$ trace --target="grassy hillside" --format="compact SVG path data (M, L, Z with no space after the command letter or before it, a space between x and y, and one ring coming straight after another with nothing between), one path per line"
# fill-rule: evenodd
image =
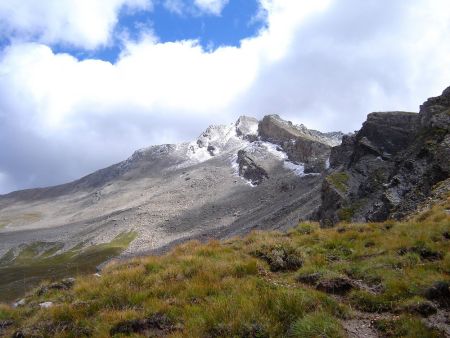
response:
M450 198L408 222L389 222L377 224L342 224L332 229L320 229L316 223L302 223L287 233L256 232L242 238L204 244L192 242L177 247L164 256L140 258L107 266L100 277L92 275L78 276L73 286L63 287L53 284L44 285L26 298L26 304L15 308L5 305L0 306L0 328L7 337L18 331L27 336L75 337L87 336L102 337L114 336L199 337L345 337L354 334L370 334L382 337L444 337L449 325L444 322L450 305L448 283L450 276ZM41 308L43 302L53 302L49 308Z
M81 243L67 251L59 252L65 246L61 243L37 242L21 246L16 255L12 249L7 254L0 258L0 300L11 301L22 295L27 291L36 286L44 279L54 279L68 277L80 274L94 273L98 265L119 254L128 247L131 241L136 237L136 233L132 232L127 232L119 235L110 242L101 244L88 246L86 243Z

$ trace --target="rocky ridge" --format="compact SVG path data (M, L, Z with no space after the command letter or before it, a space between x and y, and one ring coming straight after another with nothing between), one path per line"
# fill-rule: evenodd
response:
M406 217L430 196L435 185L449 178L450 170L450 86L439 96L428 99L420 108L420 113L398 112L370 113L362 127L356 134L343 136L341 145L333 148L330 155L330 172L323 182L322 191L322 204L316 217L326 227L341 221L382 221L390 218L399 219Z

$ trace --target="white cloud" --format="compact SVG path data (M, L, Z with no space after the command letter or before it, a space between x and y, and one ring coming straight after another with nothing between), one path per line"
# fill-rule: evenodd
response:
M224 7L228 4L229 0L194 0L194 3L201 11L209 13L215 15L220 15Z
M205 15L211 15L220 16L222 12L225 7L229 2L229 0L170 0L164 0L162 4L168 10L179 15L190 15L194 16Z
M124 6L131 10L150 10L152 3L148 0L22 0L18 1L0 1L0 34L22 40L28 40L32 38L37 41L47 44L62 43L88 49L93 49L99 46L107 44L110 40L112 31L117 22L118 13Z
M241 114L261 115L275 112L296 122L302 122L319 129L351 131L358 128L371 110L400 109L417 110L418 106L426 97L439 94L450 82L450 11L447 1L390 1L362 2L358 0L276 0L260 0L267 14L267 27L255 37L243 40L240 47L221 47L211 52L204 51L195 41L160 43L146 34L139 42L126 42L124 51L116 63L94 60L80 61L68 54L56 54L44 43L14 43L0 55L0 168L17 187L61 182L122 159L135 149L153 143L175 142L195 136L210 123L230 122Z
M184 0L164 0L163 4L166 9L170 11L179 15L181 15L184 13L185 9L185 3L182 1Z
M182 41L170 43L159 43L152 39L144 39L138 42L128 42L125 49L116 64L98 60L79 61L68 54L54 54L50 48L42 44L21 44L13 45L5 51L0 66L0 90L17 97L17 102L24 102L18 97L26 97L29 107L18 110L34 118L34 129L44 133L69 128L86 109L91 114L106 114L118 106L125 107L129 106L138 107L140 111L151 115L162 110L178 111L188 109L191 115L209 116L212 112L225 113L238 96L250 88L261 68L277 60L288 52L288 47L293 37L292 31L279 27L283 7L269 8L273 15L269 20L271 26L258 37L244 40L241 47L221 47L212 52L205 52L196 41ZM284 24L294 25L295 17L289 14L289 20L284 20ZM317 9L307 5L301 13Z

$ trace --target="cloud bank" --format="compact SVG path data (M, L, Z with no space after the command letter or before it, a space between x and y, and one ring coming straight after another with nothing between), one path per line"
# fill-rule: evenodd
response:
M182 141L195 137L210 123L231 122L243 113L259 117L269 113L278 113L287 119L326 131L335 130L351 131L359 128L368 112L392 109L417 111L419 105L426 97L439 94L450 82L450 6L446 0L378 1L341 0L260 0L260 6L267 25L256 36L242 40L239 47L221 47L207 52L194 40L159 43L156 36L143 34L139 41L126 41L119 59L114 63L93 59L81 61L70 55L55 53L50 46L54 43L68 43L87 49L95 48L111 41L120 10L125 6L132 10L151 10L152 2L141 0L86 1L86 8L72 12L75 1L48 1L48 7L40 5L39 14L49 20L27 21L29 11L38 10L40 1L27 0L15 8L0 4L0 20L11 36L19 36L0 54L0 193L20 188L60 183L126 158L133 150L150 144ZM196 5L218 16L228 2L221 0L195 0Z
M113 30L118 21L118 14L124 7L128 10L152 10L152 2L148 0L23 0L19 1L0 1L0 34L17 41L33 40L46 44L53 44L57 43L66 44L87 49L93 49L110 43Z

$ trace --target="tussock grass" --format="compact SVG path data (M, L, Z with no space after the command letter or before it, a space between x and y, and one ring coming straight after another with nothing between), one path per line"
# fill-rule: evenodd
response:
M450 231L450 217L445 210L447 205L441 204L409 221L366 224L344 224L334 229L322 229L315 223L303 223L286 233L270 232L254 232L243 238L237 238L221 242L213 241L203 244L195 241L179 245L167 254L159 257L151 256L113 263L105 268L100 278L92 275L79 276L72 290L51 290L38 297L34 292L27 297L27 305L15 309L5 305L0 307L0 319L11 319L15 324L6 330L9 335L19 329L23 332L59 337L87 336L106 337L119 328L130 327L130 335L146 334L137 325L146 325L146 331L156 318L164 318L170 325L164 334L169 337L346 337L341 322L354 316L354 309L367 312L393 312L392 320L377 321L376 327L382 335L397 337L441 337L440 333L425 326L418 315L407 311L412 305L424 301L424 290L437 281L448 281L450 272L450 244L443 234ZM354 287L339 297L316 290L317 283L335 281L350 281ZM274 269L271 265L274 260L279 262L292 260L295 264L285 269ZM39 309L37 303L51 300L55 305L48 309Z

